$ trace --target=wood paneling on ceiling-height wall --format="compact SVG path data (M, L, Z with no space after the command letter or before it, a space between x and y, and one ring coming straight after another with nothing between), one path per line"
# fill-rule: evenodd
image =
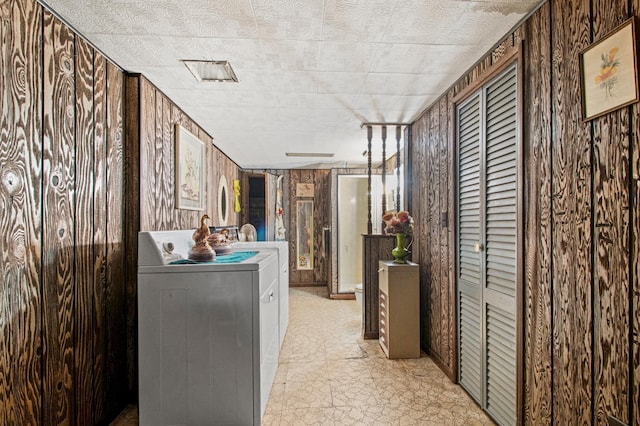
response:
M523 137L525 162L524 273L524 378L519 382L524 395L524 424L607 424L610 416L629 424L640 424L640 356L639 225L638 184L640 161L638 150L640 113L638 104L622 108L586 123L582 123L579 57L581 50L603 37L627 19L640 13L640 0L591 1L574 3L550 1L542 5L519 28L457 83L452 90L456 94L472 86L511 45L518 46L523 39ZM445 339L450 346L456 344L455 334L445 335L444 324L435 320L448 315L450 324L456 320L454 300L445 301L443 269L455 267L453 255L437 257L434 249L438 219L444 219L445 198L456 186L443 184L443 168L436 165L447 155L449 164L455 160L453 148L447 153L435 150L446 136L440 130L455 116L449 112L443 116L444 101L442 97L412 125L412 186L411 203L416 219L416 239L413 256L421 265L423 343L450 376L456 377L455 356L448 365L445 355Z
M307 286L311 285L326 286L328 278L330 258L324 254L322 243L323 233L323 227L330 226L331 219L330 214L330 170L317 170L299 169L297 170L290 170L289 179L290 196L289 201L290 220L289 235L290 283L294 286ZM297 218L296 209L298 200L312 200L314 204L314 231L313 235L314 263L314 270L297 270L296 254L297 234L296 236ZM307 183L314 184L314 193L313 198L299 198L296 193L297 183Z
M139 128L140 160L140 230L166 230L195 228L200 224L199 219L206 212L211 219L208 225L221 225L218 216L218 188L221 176L225 176L228 185L227 202L229 208L228 225L238 225L238 216L233 209L234 201L233 180L238 179L240 168L213 144L213 139L177 106L151 83L142 76L132 75L127 78L140 81L129 83L133 90L139 90L140 98L139 105L133 95L131 101L133 110L128 113L132 122L132 129ZM204 168L205 172L205 209L201 211L175 209L175 124L180 124L203 142L205 146Z
M548 421L552 408L551 390L549 386L552 378L551 330L552 326L551 301L551 208L551 136L550 71L551 66L550 7L547 3L527 21L524 27L524 44L523 48L525 75L523 91L526 99L536 99L535 103L524 101L523 135L525 164L525 198L526 214L524 235L525 247L525 349L525 396L525 419L528 424Z
M123 73L33 0L16 0L0 8L0 101L2 105L0 133L0 251L2 255L0 289L0 407L0 424L93 424L109 422L123 408L130 393L127 380L123 245L122 86Z
M9 8L0 8L0 102L3 106L0 115L0 255L3 259L0 263L0 327L2 331L0 338L0 387L0 424L39 424L43 410L41 395L42 380L42 332L41 323L43 306L41 297L42 203L42 79L42 12L34 1L17 1Z

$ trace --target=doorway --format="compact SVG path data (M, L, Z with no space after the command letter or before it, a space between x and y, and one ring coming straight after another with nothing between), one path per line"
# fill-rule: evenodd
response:
M266 204L265 177L263 176L253 175L248 178L249 187L248 218L248 223L250 223L256 228L257 238L258 241L266 241Z
M362 272L363 258L362 235L367 234L368 212L368 199L367 195L368 181L367 171L359 169L333 169L331 177L332 197L331 215L332 219L331 246L336 248L331 250L331 274L330 291L331 297L340 298L345 295L353 297L355 286L362 283ZM371 189L372 194L371 217L374 234L379 234L381 230L382 204L382 180L380 174L372 174Z

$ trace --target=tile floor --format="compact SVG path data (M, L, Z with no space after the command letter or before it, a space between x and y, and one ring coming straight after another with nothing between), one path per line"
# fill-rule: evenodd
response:
M461 388L450 381L431 359L425 356L414 360L387 360L380 348L377 340L364 340L360 335L361 311L354 300L329 300L325 288L291 288L290 293L290 322L281 353L278 370L263 420L263 425L490 425L494 424ZM135 407L128 407L111 426L137 425L137 413Z

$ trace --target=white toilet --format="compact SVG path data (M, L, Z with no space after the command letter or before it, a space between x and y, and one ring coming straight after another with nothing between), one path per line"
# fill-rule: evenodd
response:
M354 291L355 293L356 300L359 306L362 308L363 290L363 285L361 284L357 284Z

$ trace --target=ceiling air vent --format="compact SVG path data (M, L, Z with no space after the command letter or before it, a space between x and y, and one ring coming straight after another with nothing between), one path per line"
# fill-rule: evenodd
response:
M181 60L194 76L197 80L201 81L224 82L226 81L231 82L238 82L236 75L228 61L188 60Z

